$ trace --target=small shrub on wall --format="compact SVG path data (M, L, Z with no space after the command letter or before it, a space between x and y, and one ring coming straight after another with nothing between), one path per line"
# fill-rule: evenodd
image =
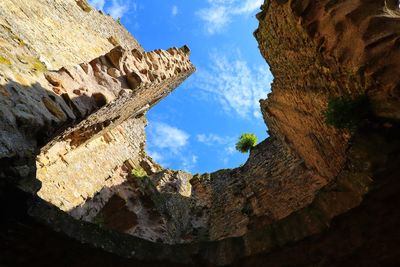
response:
M144 168L138 167L140 168L133 169L131 173L135 178L142 178L147 176L147 173L142 169Z
M236 144L236 148L239 152L243 153L247 153L251 148L255 146L257 142L257 136L256 138L255 134L249 133L245 133L241 135L237 143Z
M335 97L329 99L328 106L324 114L326 123L338 129L347 129L353 132L357 130L363 121L369 117L370 113L370 107L369 103L368 98L364 95L353 97L345 95L347 96L343 96Z

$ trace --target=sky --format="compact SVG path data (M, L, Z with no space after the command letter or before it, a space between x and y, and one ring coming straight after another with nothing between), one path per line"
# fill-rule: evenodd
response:
M256 134L260 142L267 137L267 129L263 121L258 99L265 99L270 91L272 77L267 64L260 54L253 32L258 26L255 16L264 0L133 0L89 0L92 5L117 19L121 17L121 22L133 35L146 51L188 45L191 50L191 60L198 70L170 95L160 102L147 113L148 125L146 129L148 154L164 167L196 173L212 172L221 169L238 167L247 160L249 154L243 154L235 150L235 144L242 133L249 132Z

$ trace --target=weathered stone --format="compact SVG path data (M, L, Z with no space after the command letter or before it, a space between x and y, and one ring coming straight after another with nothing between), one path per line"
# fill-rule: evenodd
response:
M82 9L83 10L86 12L90 12L92 9L90 5L85 1L87 0L76 0L77 3Z
M0 3L0 35L4 57L0 58L0 177L15 183L40 197L31 207L30 214L53 228L81 241L124 257L145 260L167 260L187 264L206 263L212 265L226 265L252 255L274 252L327 229L334 218L359 206L372 185L375 167L381 172L387 162L398 156L398 144L391 150L387 144L391 134L376 138L362 133L349 144L350 133L327 126L323 115L329 96L369 94L375 115L393 119L399 118L397 67L399 63L397 9L394 2L336 1L266 1L258 18L261 24L255 34L262 53L269 63L275 79L268 99L261 101L261 108L271 136L252 149L248 161L240 168L193 176L187 173L163 169L145 154L145 112L176 87L195 70L189 60L190 49L186 47L145 52L129 34L111 18L96 12L89 12L85 1L65 0L41 0L29 5L24 1L5 0ZM36 160L37 180L33 180L35 149L40 151ZM398 127L395 121L390 121L391 126L383 125L388 132Z

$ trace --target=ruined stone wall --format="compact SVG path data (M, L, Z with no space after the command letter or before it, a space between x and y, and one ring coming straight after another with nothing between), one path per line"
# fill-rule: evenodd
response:
M305 29L300 26L289 4L280 5L275 1L271 1L264 5L264 11L258 15L260 26L255 35L259 42L262 54L267 59L274 77L272 92L266 100L261 102L264 118L272 134L279 137L296 151L305 162L308 167L316 170L327 180L334 178L340 170L343 163L345 150L348 138L345 133L336 130L325 123L323 113L326 107L329 96L340 95L347 93L357 93L362 92L362 86L360 82L360 77L354 76L353 80L348 78L351 74L335 62L331 64L326 62L319 50L319 44L314 42L309 36Z
M56 70L62 67L74 65L91 60L109 51L118 44L128 49L135 48L142 52L144 51L139 44L123 26L115 22L113 18L101 12L91 8L85 10L74 0L37 0L33 1L15 0L5 0L0 2L0 28L3 36L2 47L3 56L15 63L15 48L20 49L24 48L29 51L29 56L35 56L46 65L48 69Z
M44 199L66 211L84 203L106 185L111 186L106 180L112 173L113 169L119 167L126 161L133 158L137 163L146 158L144 150L145 132L144 134L145 121L133 119L139 117L148 109L168 94L193 72L194 68L189 61L189 50L185 47L181 49L173 48L167 51L159 50L147 53L142 53L137 50L127 51L119 46L104 56L87 63L72 68L63 68L59 71L47 73L46 77L52 85L60 90L65 99L69 99L69 106L79 118L93 112L90 116L77 125L68 129L42 148L41 153L38 158L37 170L37 179L41 181L42 187L39 195ZM107 140L109 135L118 134L114 129L129 118L133 118L128 122L134 125L128 129L125 124L126 132L115 141L116 145ZM81 98L81 96L91 95L91 99ZM96 153L101 146L103 143L103 149ZM96 103L98 108L104 106L96 111ZM124 124L119 128L124 130ZM78 171L80 175L73 175ZM75 116L68 119L74 120ZM102 103L98 104L101 99Z
M221 239L232 236L241 236L250 231L256 230L286 217L292 213L308 205L313 201L315 193L326 184L326 180L312 170L307 169L303 161L289 150L279 139L269 138L261 143L251 151L249 159L242 167L231 170L224 170L211 174L212 206L210 210L210 240Z
M368 92L375 102L375 114L393 118L398 115L396 106L398 78L388 79L391 68L398 63L396 21L391 0L385 7L384 1L287 1L267 0L258 16L260 26L255 35L275 77L271 95L261 103L264 118L270 128L271 136L252 150L248 161L240 168L195 176L177 171L163 170L144 154L144 113L194 71L187 47L145 53L139 48L117 47L87 59L69 64L57 71L46 72L46 64L36 57L25 58L13 57L0 59L5 73L1 89L1 120L0 153L10 159L1 163L20 163L14 158L31 153L34 157L36 147L46 144L49 138L58 135L43 147L37 161L37 176L42 185L38 193L42 199L36 199L30 207L30 214L51 227L83 242L127 258L170 261L187 264L202 263L225 265L245 257L273 251L326 230L333 218L359 205L370 188L373 179L371 170L382 163L374 158L386 140L366 137L353 140L353 146L348 147L349 133L326 126L322 113L330 96ZM17 51L29 54L30 49L6 26L3 40L18 47ZM67 0L64 4L80 16L100 16L78 0L79 5ZM14 168L19 176L30 176L24 165ZM68 62L70 53L52 57L55 61ZM133 174L139 166L144 172L143 176ZM392 60L380 61L384 56L391 56ZM10 10L15 3L5 2ZM55 8L65 5L55 1ZM14 2L22 7L27 7L23 2ZM41 1L39 6L52 3ZM64 46L74 45L65 40ZM389 105L384 105L382 99L388 100Z
M376 1L361 0L357 1L319 1L319 5L314 5L306 1L297 1L292 4L293 13L301 19L300 23L317 45L330 66L334 62L356 74L355 79L360 79L363 85L363 89L370 98L375 113L382 117L396 119L400 118L398 111L399 99L399 86L397 78L399 74L399 48L400 28L399 24L400 16L399 2L395 0L380 0Z
M71 109L78 114L87 114L93 112L94 107L103 107L77 125L68 129L50 143L42 151L49 150L53 143L62 142L75 147L87 142L116 125L118 125L130 117L142 114L167 95L196 70L189 60L190 50L185 46L181 48L173 48L166 50L157 50L150 52L142 53L135 49L129 51L118 46L105 55L88 63L84 63L71 69L64 68L57 72L46 74L46 78L55 86L53 90L59 91L62 95L71 100ZM92 95L92 105L88 105L88 100L80 97L88 94Z
M132 36L120 25L110 17L92 9L84 11L75 0L40 0L36 1L6 0L0 2L0 153L1 177L10 180L14 180L18 177L26 178L35 176L34 159L38 146L44 145L50 137L70 123L69 118L74 116L74 112L69 106L69 99L61 96L45 78L43 74L49 70L56 70L62 67L73 66L83 62L87 62L108 52L118 44L127 49L136 49L143 53L142 48ZM88 96L82 98L90 99L92 95Z
M37 178L41 183L41 187L38 194L41 198L59 207L61 210L68 211L78 207L93 197L98 192L105 187L111 187L125 182L118 176L114 176L115 168L123 165L125 161L132 160L138 167L143 155L143 148L145 140L145 135L144 130L146 122L145 117L140 118L128 120L102 136L85 145L71 151L64 151L60 149L53 155L40 155L37 160Z
M398 23L398 1L343 1L339 2L327 1L320 1L316 4L300 0L291 2L283 1L267 1L263 7L264 11L257 15L261 25L255 34L260 46L261 53L270 65L275 79L272 86L272 94L261 104L266 122L272 133L288 143L305 161L308 167L315 169L328 180L336 176L341 167L348 138L347 134L336 130L326 125L323 115L329 96L346 95L356 95L367 93L371 100L376 115L394 118L398 116L397 111L398 101L396 79L398 51L395 40L399 38Z
M166 207L148 207L150 199L139 200L143 193L131 194L138 186L129 182L132 169L142 168L150 175L162 169L145 154L145 112L173 90L195 70L189 59L190 51L187 47L158 50L146 53L128 32L110 17L92 9L85 1L71 1L37 1L29 4L24 1L4 1L0 4L1 26L0 70L2 70L0 92L1 110L0 139L0 175L18 183L24 189L31 192L37 191L38 196L78 219L93 221L100 212L106 219L111 215L106 211L123 197L136 212L142 206L144 212L138 214L126 212L128 218L136 215L138 223L127 229L113 219L107 226L155 241L177 242L183 235L179 232L187 226L178 226L182 210L176 207L175 203L183 203L180 197L163 198L170 207L166 211L176 213L174 222L167 221L158 214ZM188 174L184 174L185 179L178 179L190 186ZM170 185L160 184L160 191L167 191ZM35 163L37 149L43 145ZM191 194L187 189L178 196ZM148 192L148 197L156 192ZM136 198L138 206L134 204Z

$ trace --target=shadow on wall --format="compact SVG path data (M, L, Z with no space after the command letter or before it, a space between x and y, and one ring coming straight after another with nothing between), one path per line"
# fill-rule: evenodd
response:
M67 128L80 122L103 105L102 96L95 95L91 97L83 94L72 99L67 93L58 95L44 88L40 83L36 83L29 85L25 85L15 81L11 81L4 85L0 85L0 177L1 183L8 183L17 184L22 182L22 187L28 189L36 178L36 166L35 159L41 148L55 136L59 134ZM37 183L30 191L36 191L40 187Z
M0 231L0 248L5 254L0 255L0 265L4 263L15 266L16 261L36 264L43 260L36 259L42 255L44 263L54 262L58 266L94 266L93 253L113 264L118 263L123 267L128 263L138 264L136 260L124 259L98 249L93 249L76 241L71 240L62 234L57 234L42 224L36 223L29 211L32 203L43 202L45 206L51 207L58 210L58 208L38 198L35 193L41 188L41 183L36 177L36 156L40 153L40 149L56 136L63 132L67 128L77 124L102 107L106 102L103 95L82 95L72 98L67 94L58 95L50 91L37 82L30 85L25 85L12 80L6 84L0 86L0 197L1 201L0 212L3 216L0 225L5 231ZM134 226L136 220L147 219L151 228L163 220L160 210L146 192L137 200L129 198L127 202L114 192L119 192L123 189L134 190L131 180L121 185L110 188L104 188L99 194L103 192L111 192L111 197L100 211L100 216L104 217L103 226L116 230L127 230ZM87 251L89 256L86 261L67 260L64 253L74 247L75 252L85 258L84 254L76 251ZM129 209L139 200L141 206L145 208L143 216L138 216ZM43 241L47 244L46 248L40 252L35 249L41 246ZM155 264L140 262L140 266L160 266ZM102 260L98 260L101 267L105 264ZM72 253L70 258L76 259L76 254ZM29 255L21 258L17 254ZM47 219L46 214L42 214L45 221ZM180 196L181 202L184 197ZM7 243L7 247L2 246Z
M76 219L94 223L105 228L132 235L155 242L168 243L172 244L191 241L194 239L198 240L200 233L205 234L205 227L194 226L191 222L195 208L193 199L179 194L176 189L172 192L166 192L165 190L155 188L158 183L157 178L163 175L163 172L158 173L151 176L137 177L131 174L132 169L123 164L122 169L124 182L118 185L103 188L92 198L87 200L80 206L74 208L67 212ZM208 237L203 236L203 240Z
M26 203L31 201L32 196L14 187L8 187L4 194L0 195L0 212L2 216L0 223L0 251L1 249L0 262L0 266L46 266L75 267L110 266L174 266L188 266L183 264L155 261L146 261L134 259L128 259L92 246L83 243L68 237L62 233L58 233L49 227L37 222L27 214L28 207Z
M40 214L43 221L51 222L50 216L58 215L55 229L63 229L69 236L73 236L97 247L102 247L120 256L116 256L88 245L84 245L58 234L39 224L23 214L26 209L25 201L29 197L13 188L0 198L0 212L7 217L0 222L4 231L0 231L0 263L9 266L20 266L26 263L38 265L43 262L45 266L127 266L131 264L141 266L155 266L155 262L148 262L124 258L132 252L132 248L137 252L138 258L159 261L157 266L182 266L169 261L180 260L183 255L190 255L192 262L191 266L214 266L209 262L216 258L220 259L231 252L237 255L234 266L261 266L267 261L273 266L307 266L311 265L326 266L353 266L355 262L367 266L398 266L399 240L398 228L400 217L395 207L399 206L399 153L398 130L390 132L391 136L384 138L377 133L367 134L360 145L372 146L375 153L371 154L379 160L374 177L377 182L375 188L361 205L336 218L330 223L330 227L320 234L315 234L306 239L301 236L304 229L312 228L312 217L306 216L301 220L297 219L252 233L248 234L243 241L239 238L207 243L173 246L151 242L105 230L100 230L92 224L77 222L64 213L54 213L55 207L37 207ZM260 253L246 258L244 254L250 248L255 248ZM315 214L320 219L321 212L312 207L310 215ZM292 235L297 238L287 246L285 240ZM275 247L273 251L263 251L265 245ZM347 190L335 191L331 194L347 194ZM333 203L337 203L338 198L334 196ZM272 233L272 240L267 234ZM7 216L12 216L10 221ZM346 239L346 245L342 244ZM239 257L243 257L239 262Z

